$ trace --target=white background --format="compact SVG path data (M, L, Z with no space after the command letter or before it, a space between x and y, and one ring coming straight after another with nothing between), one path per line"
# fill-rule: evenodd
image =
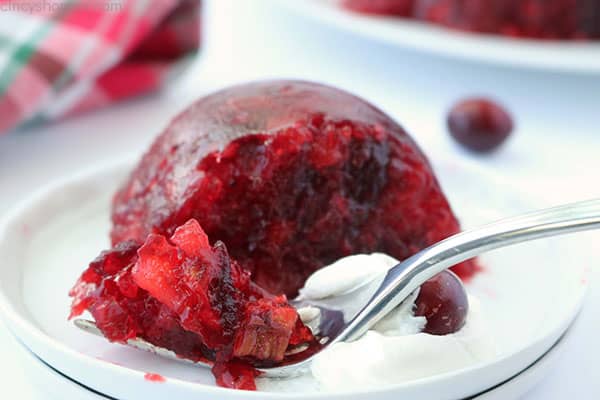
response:
M477 64L393 47L336 30L280 9L266 1L212 0L206 10L206 44L201 57L187 73L161 94L127 102L115 107L61 122L0 137L0 214L39 186L54 179L94 165L141 152L174 114L196 97L222 85L256 78L283 77L310 79L334 84L367 98L397 118L431 156L439 155L467 159L513 181L516 190L537 195L540 207L563 202L600 196L600 75L570 75ZM596 399L600 397L600 373L597 367L600 350L596 340L600 326L600 260L583 260L593 269L590 294L560 363L542 383L526 396L525 400ZM463 151L449 139L443 125L445 111L456 100L471 94L491 95L505 103L515 115L517 130L509 144L494 156L477 157ZM0 365L0 398L45 399L44 395L35 393L26 375L27 367L21 360L21 349L5 328L0 324L0 347L2 354Z

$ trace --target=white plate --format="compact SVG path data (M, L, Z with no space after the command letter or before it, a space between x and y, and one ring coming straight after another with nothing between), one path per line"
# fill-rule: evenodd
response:
M33 384L35 390L41 395L44 400L61 400L65 399L74 400L115 400L82 385L63 375L44 362L28 350L23 350L22 359L27 369L27 376ZM566 341L563 337L558 343L532 365L514 377L496 387L476 396L464 400L516 400L533 388L556 363L564 350Z
M183 399L219 398L224 399L251 398L277 399L283 396L279 393L245 393L215 387L208 370L186 365L106 342L78 331L66 319L70 302L66 293L89 261L108 245L109 205L111 196L130 168L130 164L120 164L52 184L10 213L0 225L0 310L9 327L24 344L49 365L84 385L122 400L145 398L149 400L176 397ZM469 284L468 290L480 298L501 353L497 359L465 369L371 391L346 394L296 393L285 396L302 398L389 399L395 398L454 400L476 395L516 375L548 351L565 331L579 310L586 288L586 272L577 258L585 259L585 246L579 236L524 244L489 254L482 260L487 270ZM515 196L510 185L497 180L468 165L443 162L437 165L438 175L465 226L479 224L530 208ZM163 383L155 383L143 379L146 372L158 373L168 379Z
M339 6L335 0L273 0L273 3L287 7L294 12L325 23L333 27L359 35L386 42L397 46L435 53L442 55L509 66L523 67L572 73L600 74L600 41L581 42L561 41L546 41L508 38L500 36L466 33L416 21L397 18L362 15L345 10Z

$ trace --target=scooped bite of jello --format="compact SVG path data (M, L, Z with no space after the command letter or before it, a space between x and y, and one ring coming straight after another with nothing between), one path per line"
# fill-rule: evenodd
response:
M90 264L71 293L74 298L72 315L89 310L108 340L123 342L137 336L190 359L210 361L220 386L254 389L254 366L280 362L291 348L317 342L285 296L294 296L313 272L351 254L381 252L401 260L459 231L459 225L424 154L398 123L370 104L343 91L323 85L298 81L268 81L235 86L201 98L176 118L155 141L118 192L113 200L111 241L114 247ZM477 270L473 261L453 267L459 276L467 279Z

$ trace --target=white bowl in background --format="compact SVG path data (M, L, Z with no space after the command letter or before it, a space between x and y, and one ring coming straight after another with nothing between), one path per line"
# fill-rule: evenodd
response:
M425 51L441 55L508 66L531 68L559 72L600 75L600 40L583 42L566 40L558 41L527 39L515 39L498 35L478 34L453 30L440 26L408 19L360 14L342 8L337 0L272 0L273 4L285 7L295 13L326 24L337 29L384 42L403 48L410 48L420 51Z

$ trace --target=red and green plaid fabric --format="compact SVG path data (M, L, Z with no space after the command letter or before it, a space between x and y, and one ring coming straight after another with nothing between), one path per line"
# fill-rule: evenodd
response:
M158 88L182 68L197 51L200 43L200 0L0 0L0 134L24 124L56 118L109 104L124 98L148 92Z

